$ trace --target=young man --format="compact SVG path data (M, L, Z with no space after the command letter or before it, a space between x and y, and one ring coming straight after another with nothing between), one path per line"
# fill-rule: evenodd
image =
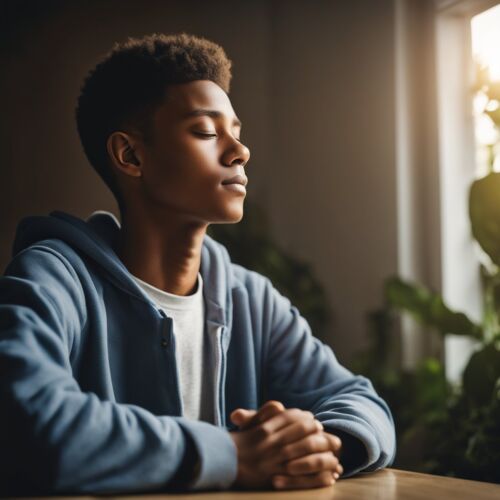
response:
M224 247L205 234L209 224L236 223L242 219L249 151L240 139L241 125L228 98L231 64L221 47L207 40L182 34L149 36L119 44L93 69L84 84L76 112L79 133L87 158L118 199L120 222L107 212L96 212L86 221L62 212L22 220L17 230L12 259L0 281L0 471L0 493L17 494L194 490L221 488L308 488L332 484L337 478L390 465L396 448L391 413L367 379L354 375L338 363L331 349L312 336L309 326L289 300L278 293L267 278L232 263Z

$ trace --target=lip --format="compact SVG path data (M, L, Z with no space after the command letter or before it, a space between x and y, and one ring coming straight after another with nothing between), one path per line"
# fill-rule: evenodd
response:
M225 183L227 184L223 184L224 188L225 189L233 191L237 193L246 194L246 187L243 185L239 183Z
M222 181L223 186L224 185L231 184L239 184L245 187L248 183L248 179L246 176L242 175L237 175L233 177Z

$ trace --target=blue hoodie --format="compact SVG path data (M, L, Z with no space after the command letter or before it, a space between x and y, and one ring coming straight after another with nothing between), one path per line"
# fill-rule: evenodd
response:
M346 475L375 470L391 463L395 452L394 424L389 409L365 377L356 376L338 363L331 349L312 336L309 325L296 308L261 275L231 262L225 247L206 235L203 242L200 271L204 282L206 353L214 383L215 424L183 418L177 374L172 320L142 291L113 250L113 242L121 226L111 213L97 212L86 221L57 210L48 216L26 217L18 226L11 260L0 283L0 494L94 493L216 489L229 488L237 474L237 454L228 431L235 429L227 416L238 407L256 409L268 399L280 400L286 406L311 410L327 430L343 437L347 460ZM189 477L196 464L197 475Z

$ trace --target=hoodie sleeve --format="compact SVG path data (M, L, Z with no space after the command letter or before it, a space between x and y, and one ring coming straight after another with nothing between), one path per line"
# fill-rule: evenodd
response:
M265 302L266 316L270 333L267 363L267 381L269 389L268 398L281 401L287 407L295 407L312 411L327 431L338 435L343 441L341 461L345 471L344 476L350 476L362 471L373 471L391 464L395 454L395 432L393 419L387 404L378 396L369 380L363 376L355 375L339 363L330 347L324 344L312 335L310 326L288 299L280 294L266 277Z
M96 394L83 392L73 376L70 361L72 343L87 321L83 289L72 267L48 247L31 247L17 255L0 280L0 450L0 493L13 495L69 492L73 493L90 492L94 493L160 491L183 489L228 488L236 476L236 449L226 429L180 417L156 416L141 407L98 399Z

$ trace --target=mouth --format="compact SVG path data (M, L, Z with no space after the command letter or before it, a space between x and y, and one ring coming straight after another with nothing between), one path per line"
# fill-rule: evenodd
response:
M236 185L245 187L248 183L248 179L246 176L242 175L237 175L233 177L222 181L223 186L224 185Z
M221 183L226 189L242 194L246 194L246 186L248 182L248 178L243 175L237 175L233 177L225 180Z
M237 183L223 183L224 188L228 190L243 194L246 194L246 188L243 184Z

